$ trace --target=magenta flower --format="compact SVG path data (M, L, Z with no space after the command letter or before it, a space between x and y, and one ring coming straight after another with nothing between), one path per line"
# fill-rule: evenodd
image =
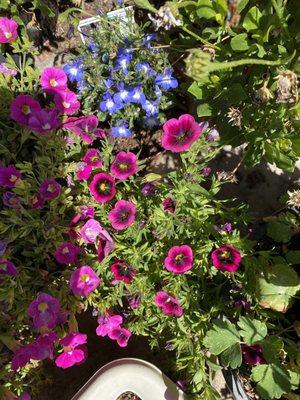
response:
M3 204L8 207L15 208L13 207L18 207L20 204L20 199L15 193L11 192L5 192L3 195Z
M88 149L85 155L82 160L88 165L96 168L97 167L101 167L103 166L103 162L101 160L101 156L99 150L94 148L89 148L91 149Z
M182 307L181 306L178 300L174 297L170 296L167 292L163 291L160 291L156 293L154 301L157 306L162 309L163 313L168 316L172 316L181 317L183 313Z
M213 251L211 255L211 259L213 264L218 270L222 270L230 272L235 272L239 267L241 260L241 255L239 251L233 246L229 244L225 244Z
M193 265L193 253L191 248L187 245L183 245L179 246L174 246L168 250L168 255L165 259L164 264L166 269L176 274L181 274L191 269Z
M247 365L251 365L251 366L260 364L264 364L267 362L266 361L263 356L262 349L260 345L256 344L249 346L245 344L242 344L241 347L244 361Z
M71 115L75 113L79 110L80 106L80 102L78 100L77 95L73 92L67 89L68 90L57 92L54 97L54 101L55 105L60 112L64 114Z
M14 187L20 182L21 174L15 167L14 165L10 165L6 167L0 165L0 187Z
M129 338L131 337L132 333L128 330L119 326L119 327L114 328L110 331L108 333L108 337L113 340L116 340L119 346L122 347L126 347L128 343Z
M111 174L116 178L122 180L124 180L133 175L138 171L137 157L134 153L121 151L116 156L116 157L111 166L110 169Z
M127 295L126 297L129 305L132 309L136 309L140 307L141 303L141 295L139 294L136 294L132 295Z
M83 239L85 243L95 243L96 240L98 236L102 231L103 229L100 224L99 222L94 219L89 219L83 226L80 231L81 238Z
M114 240L106 230L102 228L102 230L99 235L98 237L97 246L97 254L99 262L103 261L103 259L111 253L115 246Z
M100 139L105 137L105 132L101 129L97 129L99 121L97 117L93 115L81 117L72 117L68 118L66 122L63 124L63 128L68 129L80 138L86 143L91 144L96 138L100 138Z
M31 197L30 202L33 209L40 209L44 207L45 201L45 200L39 192L38 194Z
M101 282L101 280L98 276L90 266L83 266L79 268L72 272L70 279L70 287L74 295L86 297L98 287Z
M79 221L84 221L91 218L95 218L94 217L95 212L94 207L88 206L82 206L77 214L74 216L69 224L70 227L76 226Z
M10 43L16 40L18 33L17 34L18 25L16 21L12 19L10 19L6 17L2 17L1 19L0 17L0 43Z
M158 189L156 187L155 183L149 182L142 186L141 192L146 196L153 196L157 194L158 193Z
M29 121L29 119L32 115L33 113L41 111L41 107L38 101L35 100L35 99L28 95L18 95L12 102L10 106L10 118L17 122L24 125L28 125Z
M60 305L58 300L50 295L44 293L40 293L35 300L31 302L28 309L28 313L31 318L32 316L34 326L38 329L46 327L50 329L54 328L57 324L60 313Z
M41 134L47 134L56 129L60 126L60 121L58 117L57 111L52 109L42 109L39 111L31 113L33 114L29 117L28 126L35 132Z
M81 251L80 247L77 246L70 242L65 242L58 245L55 252L55 257L57 261L61 264L69 264L76 263L78 256L79 255Z
M114 276L114 280L117 281L122 281L125 283L131 283L133 279L136 274L136 270L125 262L120 260L118 260L110 266L111 270Z
M109 201L114 197L116 193L116 189L115 182L114 178L107 174L103 172L104 173L99 173L94 176L89 186L90 191L96 201L100 203L105 203Z
M162 147L167 150L171 150L173 152L182 152L188 150L191 146L201 135L202 131L199 125L192 116L188 114L185 114L180 116L178 120L174 118L167 121L163 126Z
M92 166L86 164L86 163L81 162L77 164L77 169L76 176L78 180L84 181L88 180L92 172L93 168Z
M20 368L24 367L30 360L31 358L31 343L27 345L21 346L16 350L12 359L11 366L12 370L15 372Z
M11 68L7 66L4 63L0 63L0 73L6 75L12 76L16 76L18 73L19 72L15 69Z
M61 186L56 180L52 179L47 179L41 183L39 190L39 194L41 195L44 200L52 200L56 198L60 195L61 190Z
M30 397L29 393L24 393L17 398L19 400L31 400L31 395Z
M50 332L50 333L39 336L34 342L29 345L30 347L30 358L36 360L44 360L48 358L52 359L53 357L53 351L54 343L57 341L58 337L56 333L52 332Z
M54 92L63 91L67 89L67 76L63 70L55 67L48 67L43 70L43 71L40 77L40 82L43 88L46 90Z
M201 173L204 177L208 177L211 173L212 169L211 167L205 167L201 170Z
M122 324L123 320L122 316L120 315L114 315L104 314L100 316L99 317L97 321L99 325L96 329L96 334L103 337L107 336L110 331L115 328L120 326Z
M13 276L17 275L17 270L15 264L10 261L4 259L0 259L0 274L6 275Z
M164 199L162 203L163 209L165 211L169 213L174 213L176 209L176 205L174 201L171 197L168 197Z
M63 352L56 358L55 363L58 367L65 369L77 364L81 363L86 359L87 355L87 351L85 345L87 341L87 334L76 333L74 332L69 334L59 341L63 348Z
M113 209L109 212L108 217L109 221L110 221L113 228L117 230L121 230L125 229L133 224L135 220L136 211L136 207L132 202L123 200L118 200L120 201L117 201Z

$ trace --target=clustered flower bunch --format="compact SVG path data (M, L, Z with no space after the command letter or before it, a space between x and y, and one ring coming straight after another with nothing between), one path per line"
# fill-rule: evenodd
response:
M274 382L275 398L294 389L297 376L295 367L297 350L291 340L285 342L281 333L286 327L285 311L292 306L292 298L299 289L299 278L286 259L263 249L253 254L254 243L248 231L248 218L244 206L230 205L216 197L222 184L211 172L207 164L214 154L216 132L189 114L168 119L162 126L161 146L164 150L179 155L180 161L176 170L161 176L144 170L145 166L139 155L129 151L118 151L99 124L99 119L84 107L84 99L68 89L66 73L58 68L45 68L40 75L40 88L35 95L23 88L19 73L14 76L20 80L20 88L11 93L10 116L6 131L1 134L0 190L2 201L0 213L0 370L5 384L0 389L8 397L28 400L35 389L32 382L39 382L39 369L32 368L48 358L59 368L66 369L83 363L88 356L87 344L89 340L85 327L77 323L77 315L84 310L97 318L96 334L101 338L106 337L125 348L134 336L146 336L152 346L174 351L174 365L189 382L189 391L205 399L218 398L209 378L218 367L217 356L223 366L252 368L253 380L261 386L264 376L280 375L285 384ZM275 288L281 292L270 298ZM284 283L279 278L283 269Z
M164 117L162 111L171 105L172 99L170 95L178 86L178 81L173 75L173 70L168 61L167 54L156 44L159 38L156 33L144 35L143 30L134 22L132 11L128 10L126 20L109 19L106 15L100 17L95 29L85 38L86 46L79 50L79 55L64 66L64 70L68 76L70 82L75 84L84 109L90 112L96 113L100 120L108 123L115 138L127 138L133 136L134 130L143 127L152 128L157 127ZM110 34L113 28L114 34Z

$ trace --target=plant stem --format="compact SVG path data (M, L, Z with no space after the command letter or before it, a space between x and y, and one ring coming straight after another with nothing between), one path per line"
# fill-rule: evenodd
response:
M194 32L183 26L180 28L185 31L187 33L203 43L209 46L218 50L220 50L221 49L217 46L211 43Z

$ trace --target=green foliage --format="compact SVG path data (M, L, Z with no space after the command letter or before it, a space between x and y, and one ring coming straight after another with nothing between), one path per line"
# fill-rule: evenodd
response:
M290 376L288 372L280 366L276 364L265 364L263 365L258 365L253 368L251 377L257 384L257 389L259 393L263 399L279 399L285 393L289 392L291 387L290 380Z
M242 329L240 333L244 340L247 344L251 345L255 343L264 339L267 334L267 328L266 324L258 320L252 320L251 318L245 317L241 317L238 322L238 326Z

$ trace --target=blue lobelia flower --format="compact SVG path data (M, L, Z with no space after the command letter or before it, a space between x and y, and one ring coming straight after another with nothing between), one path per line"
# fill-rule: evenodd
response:
M67 75L70 82L78 82L82 80L84 70L80 60L73 60L73 61L66 64L63 68L64 71Z
M115 102L110 93L106 92L107 93L104 93L102 100L99 105L99 109L104 112L108 112L112 114L118 111L122 108L122 105L118 103Z
M155 71L153 70L148 62L141 62L137 64L135 68L136 68L137 71L146 76L153 76L155 75Z
M123 49L119 49L117 56L115 69L118 70L122 70L124 74L128 75L128 67L132 59L133 55L131 49L125 49L121 48Z
M130 90L130 102L133 103L142 104L142 105L146 102L146 98L143 92L141 87L139 86L136 87Z
M146 47L149 48L151 47L151 42L154 41L158 41L158 34L154 33L149 33L144 36L142 44Z
M132 133L128 127L128 124L124 121L119 121L119 123L117 126L113 127L112 128L112 136L116 138L128 138L132 136Z
M166 68L163 74L158 74L155 80L155 83L164 90L174 89L178 87L178 82L176 78L172 76L172 69L170 68Z
M99 45L98 45L92 40L90 40L87 46L88 51L92 53L92 54L96 54L100 48Z
M108 78L109 79L104 79L103 81L107 89L109 89L114 85L114 81L112 79Z
M153 128L158 126L160 123L157 117L158 116L149 116L144 118L144 122L145 126L151 129L153 129Z
M122 82L118 84L117 87L119 91L116 93L115 93L113 97L115 102L118 103L122 103L126 104L130 102L130 93L129 89L126 88L123 82Z
M143 110L146 112L146 116L148 117L153 116L157 116L159 112L157 100L156 102L151 102L153 101L146 100L142 105Z

